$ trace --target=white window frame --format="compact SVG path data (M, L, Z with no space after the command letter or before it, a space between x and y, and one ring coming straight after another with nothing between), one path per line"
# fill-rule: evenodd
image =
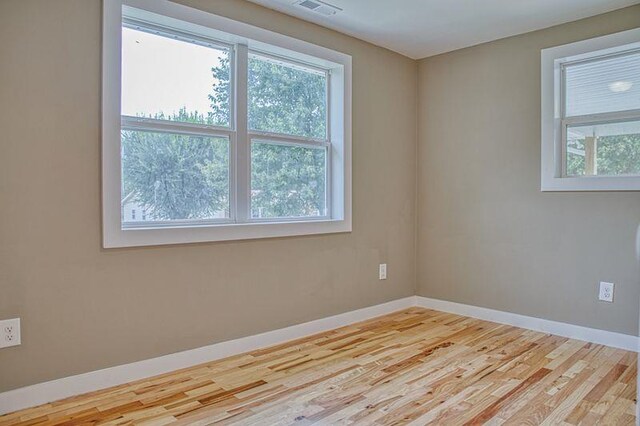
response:
M102 162L103 246L107 248L250 239L347 232L352 230L351 145L351 85L352 73L351 56L247 24L164 0L104 0L103 6ZM231 127L203 126L121 116L121 35L123 6L127 8L127 16L141 22L167 28L177 28L192 38L194 33L206 43L212 42L231 49L234 75L246 75L248 51L326 71L329 80L327 86L327 136L325 140L252 131L248 129L246 105L247 94L246 79L237 78L232 85ZM183 131L210 136L223 136L230 139L230 180L231 218L202 221L172 221L171 225L149 224L123 225L121 213L121 132L122 127L156 131L169 131L178 127ZM327 150L327 215L301 218L251 219L250 214L250 149L252 140L256 140L303 146L321 147Z
M541 57L541 191L640 191L640 176L566 176L566 140L567 126L581 124L604 124L617 121L640 118L640 110L607 113L565 118L564 113L565 104L564 69L568 64L601 58L640 48L640 28L542 50Z

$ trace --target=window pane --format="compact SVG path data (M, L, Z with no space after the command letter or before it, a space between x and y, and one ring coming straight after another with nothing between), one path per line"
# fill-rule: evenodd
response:
M640 109L640 51L635 53L571 65L565 67L566 85L566 116L575 116L628 110L635 109Z
M326 77L325 73L269 59L252 53L249 58L248 71L249 80L248 85L248 114L249 128L253 130L284 134L321 139L326 139Z
M123 115L224 126L228 126L230 122L230 79L229 51L223 49L208 47L124 27L122 31L122 111Z
M263 142L253 142L251 149L251 218L303 217L326 216L326 151L325 147L315 148L285 145Z
M569 126L567 132L567 162L566 167L568 176L602 175L607 176L640 175L640 121L623 122L584 126Z
M161 221L196 219L213 219L229 217L229 142L227 138L184 135L140 131L122 130L122 222Z

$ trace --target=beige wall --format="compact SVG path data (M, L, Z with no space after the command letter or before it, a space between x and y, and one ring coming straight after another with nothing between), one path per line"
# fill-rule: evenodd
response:
M101 2L97 0L0 1L0 271L0 318L22 317L23 345L0 351L0 391L227 340L413 295L415 282L416 62L373 45L237 0L182 1L194 6L352 54L353 58L353 204L354 218L353 233L346 234L224 243L109 250L101 250L100 201L100 94ZM378 263L389 263L389 280L378 281Z
M418 249L418 295L443 299L592 327L632 334L638 331L639 271L634 256L635 231L640 221L640 193L540 193L540 49L640 26L640 5L608 14L429 58L419 62ZM599 280L616 282L615 304L596 302Z
M417 281L418 294L626 333L637 333L639 281L633 250L635 228L640 221L640 196L636 193L540 193L539 49L638 26L640 6L578 22L478 46L416 62L383 49L240 0L179 0L183 3L352 54L354 67L353 120L354 226L350 234L163 247L102 250L100 237L100 0L4 0L0 7L0 318L22 317L23 346L0 351L0 391L48 380L179 351L278 328L414 294ZM595 302L597 281L610 280L617 284L614 305ZM377 264L389 263L389 280L377 280Z

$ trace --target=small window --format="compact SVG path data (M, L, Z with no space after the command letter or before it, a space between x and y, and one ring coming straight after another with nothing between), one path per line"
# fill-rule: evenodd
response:
M543 50L542 116L543 121L542 190L640 190L640 31L632 30L627 32L550 49Z
M104 247L117 247L345 232L351 231L350 120L351 57L344 54L167 1L146 1L143 10L135 7L140 1L110 0L104 2L103 71L103 169Z
M565 101L563 119L563 128L565 144L565 177L592 176L640 176L640 49L612 55L606 55L562 64L563 83L565 88Z

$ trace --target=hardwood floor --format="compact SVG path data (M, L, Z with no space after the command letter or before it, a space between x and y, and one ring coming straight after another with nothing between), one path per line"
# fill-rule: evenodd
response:
M636 353L430 310L413 308L389 315L273 347L117 387L29 409L0 417L0 425L169 424L245 424L249 425L368 424L521 425L589 424L622 425L635 423Z

